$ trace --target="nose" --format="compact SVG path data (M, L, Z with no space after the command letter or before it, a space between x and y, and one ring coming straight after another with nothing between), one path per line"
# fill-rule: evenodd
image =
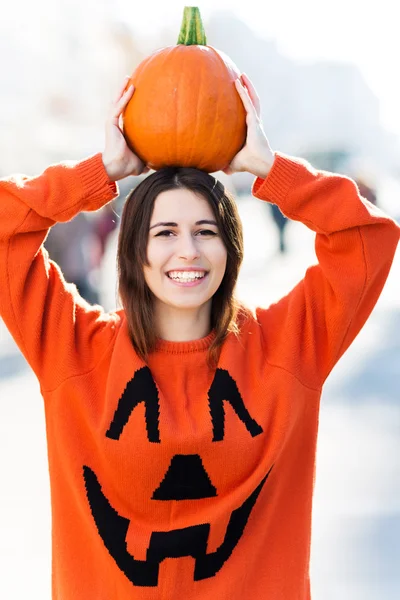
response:
M200 252L195 240L192 235L186 235L182 237L178 251L179 258L191 261L200 257Z

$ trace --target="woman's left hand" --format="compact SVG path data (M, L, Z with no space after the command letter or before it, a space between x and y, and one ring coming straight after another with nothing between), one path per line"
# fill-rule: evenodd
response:
M246 111L247 135L245 144L227 167L222 171L228 175L238 172L246 171L262 178L266 177L272 166L275 156L270 146L269 142L263 129L260 117L260 101L256 91L249 78L244 73L240 78L235 81L236 88L240 96Z

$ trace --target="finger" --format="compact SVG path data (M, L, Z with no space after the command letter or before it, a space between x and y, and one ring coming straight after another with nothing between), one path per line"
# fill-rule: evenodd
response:
M230 166L225 167L227 168L222 169L222 172L226 174L227 175L231 175L235 172L234 171Z
M243 91L250 102L251 104L252 112L253 112L258 115L256 105L254 101L253 100L252 95L250 90L240 76L239 83Z
M253 116L258 117L255 107L253 104L248 91L243 85L239 79L236 79L235 82L236 88L241 98L248 116Z
M260 118L261 109L261 105L259 97L255 88L248 76L244 73L241 75L241 79L248 91L251 99L256 111L257 114Z
M110 120L118 120L124 109L132 97L134 91L134 87L131 83L122 95L120 99L111 107L110 116Z
M116 96L114 100L114 104L117 103L127 88L130 78L130 76L125 76L123 83Z

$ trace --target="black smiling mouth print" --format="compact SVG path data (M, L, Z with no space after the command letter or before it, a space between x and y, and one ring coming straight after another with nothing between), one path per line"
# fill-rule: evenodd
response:
M223 542L215 552L207 554L207 543L210 530L210 524L202 524L164 532L154 531L151 535L146 560L137 560L127 551L126 536L130 524L130 520L120 515L112 506L103 492L96 475L89 467L84 466L84 478L91 511L99 533L107 549L119 568L135 586L143 586L154 587L158 585L159 566L164 559L191 556L195 559L194 582L214 576L229 558L239 541L242 535L252 510L270 472L265 476L259 485L240 507L232 512L226 531Z
M170 531L152 531L145 560L138 560L128 552L126 538L130 523L129 519L119 514L107 498L96 474L89 466L83 466L83 474L87 497L91 512L99 534L105 546L119 568L135 586L157 587L159 579L159 568L162 561L168 558L191 557L195 560L194 582L215 576L229 558L240 540L257 499L271 471L272 467L253 492L231 514L222 543L214 552L206 553L211 524L204 523ZM158 391L148 366L137 371L127 384L105 437L118 441L135 407L144 401L147 436L150 443L161 443L159 427L159 404ZM204 467L200 455L174 455L163 480L152 496L152 500L192 500L215 497L217 491ZM226 370L217 369L208 396L213 433L212 443L223 441L225 434L225 420L224 401L229 402L251 436L255 437L263 433L263 429L249 414L235 382Z

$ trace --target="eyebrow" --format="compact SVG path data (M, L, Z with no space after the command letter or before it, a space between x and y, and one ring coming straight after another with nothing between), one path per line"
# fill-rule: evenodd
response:
M150 230L156 227L162 226L165 227L178 227L178 224L175 222L158 222L150 227ZM205 224L217 226L217 222L213 220L200 220L195 223L196 227L198 225L205 225Z

